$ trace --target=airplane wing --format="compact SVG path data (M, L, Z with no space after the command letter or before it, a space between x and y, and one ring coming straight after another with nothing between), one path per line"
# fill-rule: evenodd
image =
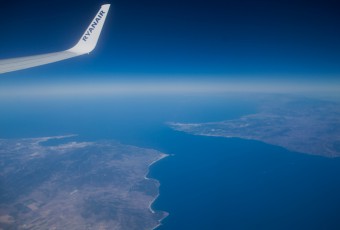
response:
M94 49L96 45L103 26L108 12L109 10L110 4L102 5L100 9L82 36L77 44L73 47L69 49L64 51L38 55L16 58L6 59L0 60L0 74L14 71L29 68L59 61L71 58L85 54L90 52Z

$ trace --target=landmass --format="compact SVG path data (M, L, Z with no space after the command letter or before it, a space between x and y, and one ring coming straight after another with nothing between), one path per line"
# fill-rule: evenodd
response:
M233 137L247 139L258 140L270 144L280 146L289 150L303 153L328 157L340 157L340 103L336 101L321 100L288 96L269 95L258 98L259 102L258 110L256 113L240 117L239 119L227 120L218 122L198 123L183 123L169 122L169 126L176 130L186 132L197 135L216 136L231 138Z
M159 225L161 220L167 216L166 212L151 210L151 204L158 195L159 182L146 177L149 167L152 163L166 156L158 151L125 145L112 141L88 142L78 142L74 141L50 144L45 144L51 141L65 138L67 137L47 137L45 138L19 139L6 140L0 138L0 229L71 229L75 230L94 229L152 229Z

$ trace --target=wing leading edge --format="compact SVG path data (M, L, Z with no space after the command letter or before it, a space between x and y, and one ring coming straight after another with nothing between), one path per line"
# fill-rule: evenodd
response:
M96 46L108 12L111 4L106 4L102 5L100 9L82 36L77 44L73 47L69 49L64 51L38 55L16 58L6 59L0 60L0 74L14 71L29 68L47 64L71 58L85 54L91 52Z

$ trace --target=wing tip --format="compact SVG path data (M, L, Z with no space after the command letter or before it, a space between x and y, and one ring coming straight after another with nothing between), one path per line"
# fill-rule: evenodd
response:
M95 17L91 22L89 26L79 41L75 46L68 50L69 51L75 53L82 54L89 53L95 49L93 48L95 48L102 30L102 28L106 19L106 16L109 10L110 6L110 4L103 4L105 5L101 5L101 7Z

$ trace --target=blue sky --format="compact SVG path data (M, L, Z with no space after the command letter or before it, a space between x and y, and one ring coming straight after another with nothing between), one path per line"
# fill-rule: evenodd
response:
M246 78L307 78L323 80L340 78L340 7L338 1L255 1L251 0L223 1L153 0L79 1L52 1L27 1L19 0L2 3L0 13L2 33L0 39L0 58L6 58L58 51L69 48L76 43L101 5L105 3L112 3L111 10L98 46L94 52L90 55L40 67L7 74L1 77L1 82L47 80L74 79L79 82L85 79L107 79L124 78L131 79L147 77L161 78L163 76L176 79L185 77L204 78L208 77L227 79L233 76L246 76Z

